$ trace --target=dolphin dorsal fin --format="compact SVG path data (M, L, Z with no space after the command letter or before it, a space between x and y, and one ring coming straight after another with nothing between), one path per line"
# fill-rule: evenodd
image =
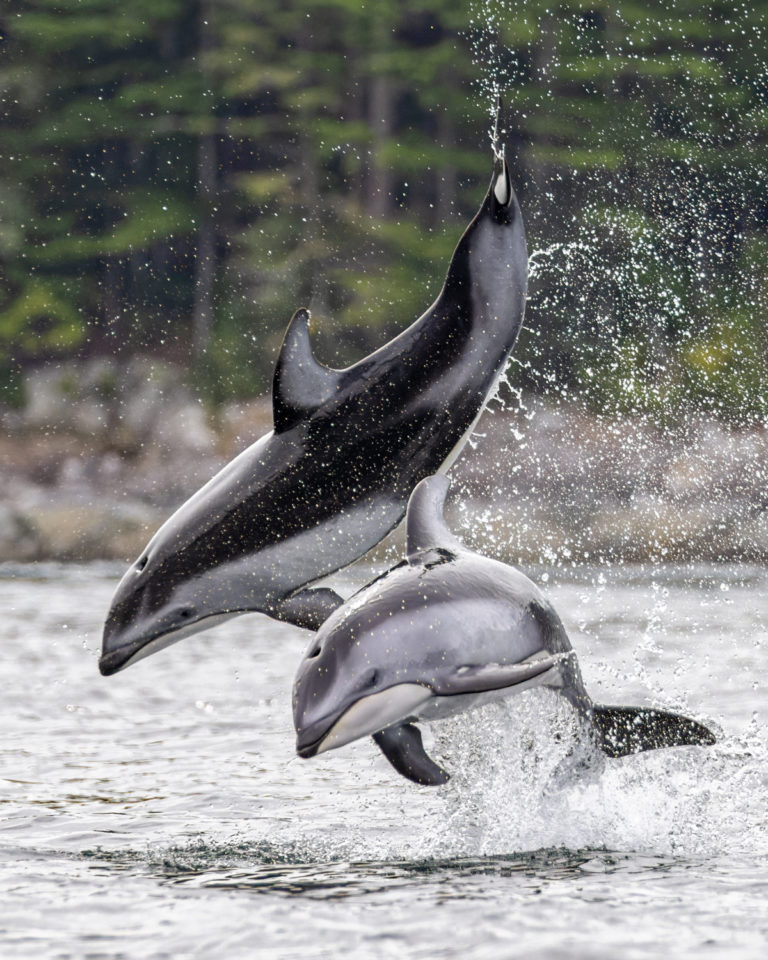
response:
M276 434L288 430L310 414L334 395L338 387L339 372L325 366L317 361L313 355L309 337L310 312L302 307L293 316L286 331L274 372L272 394L274 427Z
M440 547L448 549L464 549L460 542L447 527L443 514L444 503L451 483L446 476L438 474L424 478L414 489L408 504L406 522L406 531L407 539L406 546L408 558L425 549Z

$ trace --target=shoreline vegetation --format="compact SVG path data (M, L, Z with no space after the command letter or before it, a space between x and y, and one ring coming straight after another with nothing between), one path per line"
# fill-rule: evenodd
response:
M768 425L733 426L698 413L667 427L638 414L604 418L578 402L527 396L502 406L494 400L452 471L457 491L450 508L457 528L469 544L499 558L530 565L652 561L726 561L768 562ZM40 368L27 376L25 406L3 415L0 450L5 476L0 501L0 562L132 560L167 516L230 459L272 427L269 398L226 404L211 412L184 385L180 369L138 357L119 373L115 362L95 357L91 361ZM378 549L377 558L388 556L386 545Z
M271 427L269 403L249 399L267 392L286 322L299 305L311 308L317 358L337 368L365 355L416 319L439 291L451 253L485 189L491 166L489 131L498 92L505 102L499 127L525 218L530 258L529 299L511 370L526 402L484 417L477 442L454 467L456 519L475 548L522 564L628 560L767 560L768 208L765 197L768 120L763 7L677 3L553 5L543 0L434 0L418 5L302 0L286 5L178 0L53 4L18 0L13 15L0 13L0 81L6 94L0 125L0 463L0 560L135 558L154 528L234 454Z
M487 185L491 161L489 130L498 92L505 103L499 127L523 211L532 261L526 329L516 348L520 384L535 394L564 388L600 411L609 407L676 411L686 404L733 423L768 419L768 205L765 200L768 124L764 6L660 0L618 8L606 0L553 7L549 0L432 0L419 4L300 0L284 5L199 0L63 3L16 0L13 15L0 13L0 84L6 93L0 129L0 409L20 404L24 378L41 365L107 356L128 364L147 354L181 366L198 394L217 407L268 391L275 354L293 310L306 305L318 323L312 339L320 358L337 367L366 354L421 314L440 289L448 259Z

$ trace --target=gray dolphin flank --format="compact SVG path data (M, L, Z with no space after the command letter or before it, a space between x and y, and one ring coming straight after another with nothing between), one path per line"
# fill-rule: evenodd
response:
M468 551L446 527L442 511L449 484L443 475L423 479L411 495L407 516L407 559L367 585L330 616L313 640L297 674L292 697L298 756L308 758L370 734L398 772L419 784L442 785L450 776L425 753L416 721L440 719L533 686L546 686L561 692L588 723L595 742L610 758L669 746L715 743L715 738L703 724L681 716L649 708L596 705L585 690L576 656L559 616L534 583L517 569Z

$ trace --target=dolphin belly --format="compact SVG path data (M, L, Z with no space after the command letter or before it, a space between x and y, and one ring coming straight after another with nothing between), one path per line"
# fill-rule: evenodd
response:
M314 744L302 745L303 736L299 735L298 753L304 757L322 753L345 745L357 739L377 732L395 723L410 715L433 696L428 688L417 684L406 683L396 685L380 692L363 697L352 704L320 739Z

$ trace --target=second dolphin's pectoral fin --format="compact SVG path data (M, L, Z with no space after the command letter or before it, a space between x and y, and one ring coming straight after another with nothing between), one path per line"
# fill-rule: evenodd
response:
M590 710L599 745L606 755L615 758L650 750L683 745L713 745L717 739L707 727L691 719L675 714L650 708L593 705Z
M444 475L437 474L425 478L414 488L408 503L406 523L407 553L409 557L429 548L442 548L450 550L464 549L461 543L451 532L446 524L443 513L444 506L450 483Z
M309 335L310 312L303 308L296 311L287 328L274 373L272 394L274 427L276 434L290 429L336 394L341 372L327 367L317 361L313 355Z
M267 612L276 619L307 629L316 631L344 601L336 592L329 588L319 587L300 591L270 608Z
M387 759L400 774L420 785L443 785L450 779L449 774L430 758L424 749L420 730L411 723L396 725L373 734L373 738Z
M542 654L520 663L510 664L498 664L494 663L477 666L462 666L433 680L431 686L437 696L446 696L483 693L512 687L535 680L542 685L558 688L563 682L559 667L565 662L561 655L550 655Z

